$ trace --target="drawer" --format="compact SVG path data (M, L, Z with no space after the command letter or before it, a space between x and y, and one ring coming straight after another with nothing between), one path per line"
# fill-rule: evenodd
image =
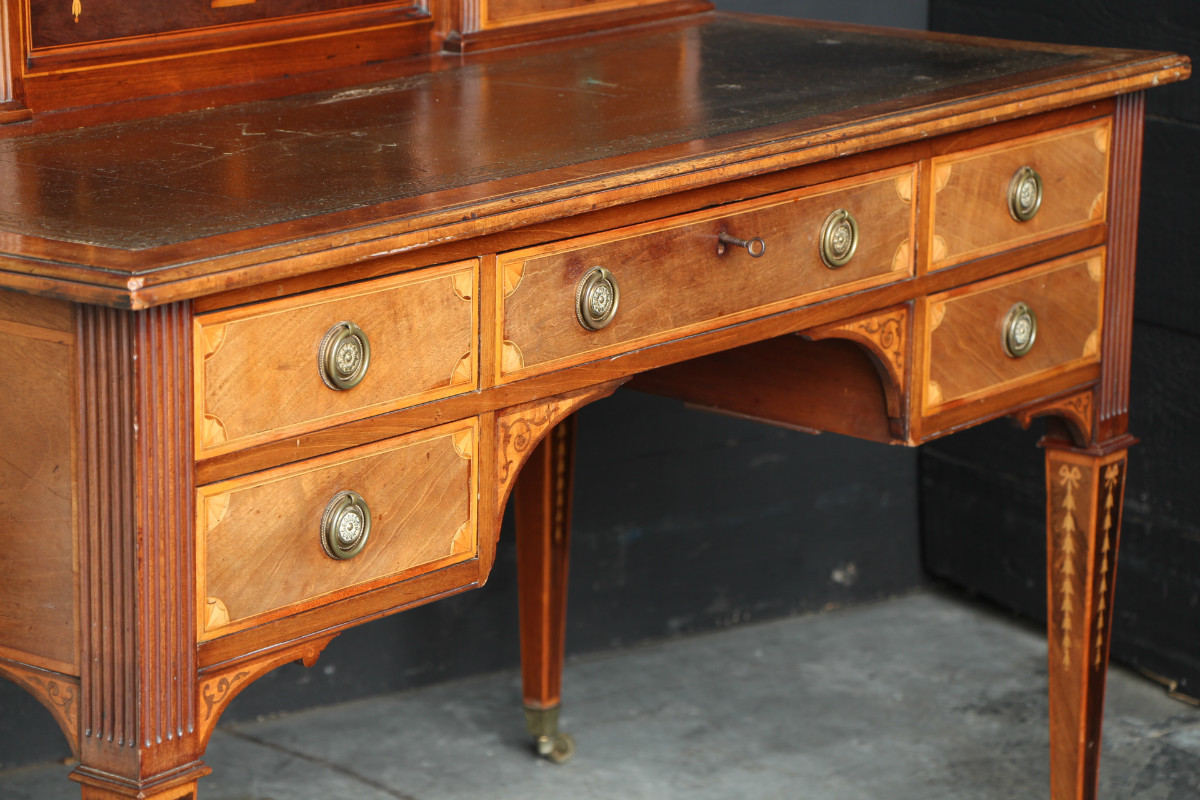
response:
M912 274L914 167L908 166L830 184L784 193L606 233L502 254L497 260L501 341L494 366L497 382L508 381L758 317L836 295L903 279ZM606 270L620 291L612 321L601 329L589 329L580 319L580 291L598 267ZM827 229L833 247L843 246L849 239L831 240L851 227L834 214L849 211L858 227L848 262L834 268L824 265L821 252L822 232ZM719 242L721 233L748 240L760 237L766 249L754 258L746 248ZM602 307L608 296L603 286L595 299Z
M472 390L477 387L477 261L472 260L289 298L199 315L195 322L195 429L197 454L201 458ZM322 355L341 362L323 365ZM363 354L361 337L365 338L370 352Z
M1019 386L1074 367L1099 362L1104 264L1102 249L1034 267L977 284L930 296L925 307L924 375L923 410L926 415ZM1020 355L1028 333L1033 344Z
M472 418L297 464L199 488L197 496L197 576L200 640L209 639L476 557L477 552L476 465L477 422ZM365 542L354 536L365 529Z
M1102 120L933 159L931 268L936 269L1089 226L1105 220L1111 120Z

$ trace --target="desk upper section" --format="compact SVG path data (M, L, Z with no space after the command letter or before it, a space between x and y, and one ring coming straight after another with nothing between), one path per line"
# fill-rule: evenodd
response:
M968 126L1101 99L1188 76L1187 58L1168 54L1058 47L709 14L622 31L480 54L424 58L408 75L357 87L0 141L0 285L119 305L147 305L496 231L875 147L910 141Z

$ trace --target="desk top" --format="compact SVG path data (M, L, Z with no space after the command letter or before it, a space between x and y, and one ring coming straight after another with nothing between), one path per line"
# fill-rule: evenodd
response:
M958 129L981 119L998 120L1095 100L1188 76L1188 60L1171 54L1061 47L706 13L683 20L473 56L438 56L413 60L407 76L356 87L56 133L0 139L0 286L120 306L152 305L322 268L541 221Z

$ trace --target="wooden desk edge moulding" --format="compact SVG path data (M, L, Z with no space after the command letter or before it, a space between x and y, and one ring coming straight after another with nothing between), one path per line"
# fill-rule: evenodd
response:
M1129 361L1145 89L1189 77L1189 59L1168 53L1065 47L718 13L701 0L292 0L275 8L219 0L194 7L144 0L103 20L87 1L0 0L0 610L0 673L31 692L54 715L81 764L71 773L86 800L196 800L207 741L228 702L258 678L290 660L310 664L347 627L483 585L492 567L503 510L512 494L516 513L525 712L539 754L561 762L575 747L559 727L576 410L626 385L777 425L912 446L997 417L1044 418L1052 800L1094 799L1116 561L1128 450Z

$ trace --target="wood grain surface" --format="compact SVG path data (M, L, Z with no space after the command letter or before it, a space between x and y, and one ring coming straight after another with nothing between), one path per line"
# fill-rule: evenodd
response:
M14 126L0 126L0 167L0 183L23 202L6 207L0 278L4 285L124 305L154 304L327 268L337 263L528 225L701 186L1098 100L1188 75L1186 59L1159 54L1006 45L914 34L890 38L855 30L754 21L727 15L700 15L615 35L590 36L585 43L547 42L466 62L435 59L421 72L358 88L41 135L17 136ZM843 69L845 63L871 64L869 72ZM57 121L36 119L26 132ZM837 49L824 45L836 30Z
M934 159L932 165L933 194L930 200L932 232L932 268L938 268L1100 222L1106 218L1109 153L1111 148L1112 120L1102 120L1054 132ZM1013 218L1008 209L1008 186L1015 173L1025 165L1037 170L1044 183L1042 206L1031 220L1020 222Z
M1050 742L1051 746L1051 800L1092 800L1096 797L1107 664L1112 640L1113 601L1127 469L1127 451L1078 451L1053 441L1046 449L1047 602Z
M469 391L477 386L478 340L477 261L465 262L196 317L196 448L203 457ZM345 320L359 325L370 340L371 356L364 379L350 390L336 390L324 384L318 366L319 345L328 330Z
M876 365L864 349L846 340L808 341L798 336L783 336L644 373L631 381L630 388L683 400L697 408L809 432L832 432L884 443L897 443L905 440L906 420L890 420L886 394Z
M130 785L152 797L162 785L194 784L208 769L198 760L205 746L195 735L196 652L192 576L195 570L193 449L188 430L191 417L191 307L183 302L136 313L86 305L77 309L77 389L73 403L80 432L77 451L81 633L79 641L81 664L80 763L71 776L91 787L84 793L97 797L130 796Z
M200 640L205 640L449 565L476 558L476 422L473 418L296 465L199 488L197 496L197 532L199 559L197 578ZM320 521L327 503L341 490L354 490L366 500L372 513L371 531L363 551L348 561L327 556L320 541Z
M713 4L707 0L460 0L452 0L452 14L446 28L450 31L442 43L444 49L451 52L470 52L517 45L568 35L590 32L711 11Z
M474 6L478 8L477 14L484 28L527 22L534 20L546 20L595 12L652 5L655 0L463 0L465 6Z
M501 255L497 260L502 344L494 368L499 381L511 380L722 325L727 325L829 296L900 280L912 274L915 169L910 166L750 202L614 232ZM575 318L576 285L587 271L598 265L610 270L620 286L620 304L612 323L599 331L586 330ZM861 242L849 264L833 270L822 263L818 246L823 222L839 208L849 210L858 220ZM721 232L744 239L763 238L767 250L755 259L742 247L718 247Z
M75 441L72 408L75 336L63 328L71 325L71 307L65 303L0 292L0 540L0 586L4 587L4 602L0 604L0 656L72 675L79 675L78 640L77 541L75 537L73 455ZM20 323L22 305L27 299L29 311Z
M931 297L924 303L928 321L923 357L927 366L921 406L926 414L1073 367L1100 361L1101 305L1103 298L1103 252L1093 251L1080 257L1065 259ZM1003 351L1003 323L1008 310L1017 302L1027 303L1037 316L1037 335L1032 349L1023 357L1010 357Z

